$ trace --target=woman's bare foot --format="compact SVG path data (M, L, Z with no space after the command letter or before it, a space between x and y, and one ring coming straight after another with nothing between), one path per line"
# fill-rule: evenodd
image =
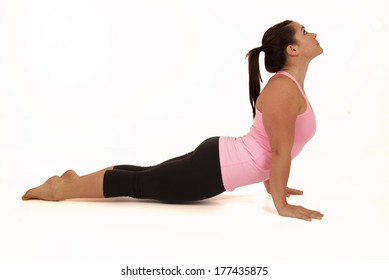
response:
M54 177L49 178L45 183L35 188L33 188L27 191L22 198L22 200L38 199L42 200L53 201L59 200L57 198L56 200L55 190L57 185L63 180L61 177L57 176L52 176Z
M75 179L79 177L74 170L67 170L61 177L58 176L54 176L50 178L43 184L35 188L30 189L26 193L22 198L24 200L34 199L38 199L50 201L56 201L60 200L58 189L58 185L64 182L68 182Z
M103 182L105 171L114 169L113 167L109 167L102 170L83 176L79 176L72 170L68 170L61 176L54 176L50 178L43 184L35 188L29 189L22 198L23 200L36 199L51 201L58 201L77 198L104 198L103 187Z

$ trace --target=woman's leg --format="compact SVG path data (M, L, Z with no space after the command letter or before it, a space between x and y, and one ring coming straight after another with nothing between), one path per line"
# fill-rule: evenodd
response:
M132 168L116 168L106 172L104 176L103 191L105 197L128 196L140 199L153 199L168 202L182 202L206 199L219 194L225 191L222 180L220 167L218 145L218 136L207 140L200 144L194 152L139 171Z
M75 198L103 198L103 181L104 173L108 170L112 170L113 166L84 176L78 176L73 170L69 170L61 176L54 176L50 178L43 184L35 188L29 189L22 198L23 200L36 199L51 201L57 201Z
M144 166L126 165L118 165L114 166L115 171L116 170L135 171L144 171L155 167L159 165L163 165L163 164L171 162L176 161L189 157L194 153L192 152L185 154L165 161L157 165L144 167Z
M22 200L37 199L52 201L56 201L75 198L99 198L119 196L128 196L136 198L147 198L173 202L178 201L189 201L206 199L224 192L220 169L218 147L218 138L216 137L205 141L193 152L167 161L161 164L152 167L124 166L120 166L110 167L88 175L82 176L78 176L74 171L70 170L64 173L61 177L57 176L52 177L43 184L26 192Z
M83 176L79 176L72 170L68 170L61 176L54 176L48 179L45 183L35 188L28 190L22 198L23 200L36 199L51 201L56 201L74 198L104 198L103 185L105 171L116 169L116 170L131 171L143 171L153 167L145 167L130 165L119 165L114 167L110 167L88 175ZM190 155L190 153L182 156L171 159L165 162L169 162L181 159Z

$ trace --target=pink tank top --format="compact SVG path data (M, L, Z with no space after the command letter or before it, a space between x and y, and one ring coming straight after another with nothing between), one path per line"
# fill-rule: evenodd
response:
M262 119L262 113L256 109L256 115L249 133L241 137L220 137L219 144L219 149L222 178L225 189L232 192L235 188L256 183L266 181L269 177L270 169L272 157L269 139L264 127ZM295 158L300 152L304 146L313 136L316 130L316 125L315 116L311 106L306 96L304 91L293 76L284 71L275 73L287 76L295 82L307 102L307 107L306 111L297 117L295 125L295 135L294 142L291 153L292 158Z

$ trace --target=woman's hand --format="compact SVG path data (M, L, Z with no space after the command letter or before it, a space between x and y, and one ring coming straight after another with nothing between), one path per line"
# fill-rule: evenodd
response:
M290 197L290 195L303 195L303 191L300 190L287 187L286 189L287 195L287 197ZM271 195L270 183L268 179L267 181L264 182L264 184L268 193Z
M280 216L296 218L302 219L308 221L312 221L312 219L322 219L324 215L317 211L307 209L301 206L297 206L288 204L284 205L286 206L280 207L277 210ZM303 191L286 187L287 197L291 195L302 195ZM271 194L270 183L269 179L263 183L264 184L268 193Z
M277 209L279 215L284 217L288 217L297 218L307 221L312 221L312 219L317 219L321 220L322 219L324 215L320 212L304 208L305 207L287 204L286 205Z

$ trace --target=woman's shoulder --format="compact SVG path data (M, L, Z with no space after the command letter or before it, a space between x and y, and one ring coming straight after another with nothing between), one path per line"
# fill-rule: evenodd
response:
M276 74L271 77L264 88L263 89L261 93L262 97L266 99L271 98L277 98L281 97L289 99L290 98L294 99L296 98L300 99L300 95L299 90L297 86L293 80L284 75L280 75Z
M286 90L290 91L291 90L298 90L297 86L294 81L290 79L290 78L284 75L275 74L270 78L265 87L264 90L267 88L268 89L280 91Z
M288 104L289 108L295 105L299 112L303 104L303 100L298 88L294 81L284 75L278 75L276 74L270 78L266 85L261 93L260 97L257 101L257 106L258 110L262 112L264 106L277 107L283 107L279 104Z

